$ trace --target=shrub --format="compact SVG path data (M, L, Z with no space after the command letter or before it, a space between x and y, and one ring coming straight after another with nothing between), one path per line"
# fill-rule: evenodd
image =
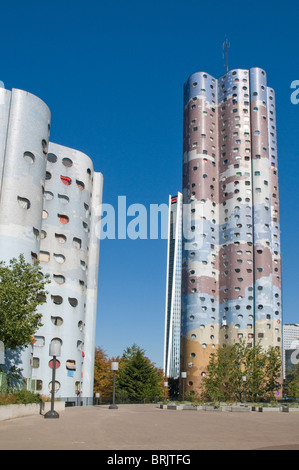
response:
M32 392L25 390L20 390L10 393L1 393L0 396L0 405L18 404L22 404L39 403L41 402L40 396Z
M20 390L15 392L14 392L16 399L16 403L19 404L39 403L40 403L40 396L32 392L25 390Z

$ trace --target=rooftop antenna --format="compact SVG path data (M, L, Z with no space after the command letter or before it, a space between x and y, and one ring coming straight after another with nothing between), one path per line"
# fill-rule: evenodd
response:
M226 74L228 71L228 48L230 48L230 42L229 44L227 37L223 43L223 48L224 52L223 56L225 59Z

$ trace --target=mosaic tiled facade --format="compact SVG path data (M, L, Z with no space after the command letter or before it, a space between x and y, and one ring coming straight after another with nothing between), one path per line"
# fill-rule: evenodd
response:
M0 259L7 262L23 253L27 262L40 259L43 273L49 273L51 282L47 287L48 293L46 302L37 309L43 316L43 326L35 333L35 342L23 350L12 352L6 351L7 359L22 369L28 388L47 396L52 388L52 374L49 344L53 341L61 342L61 354L56 375L56 397L93 397L94 352L95 344L95 327L97 308L97 291L99 252L98 228L103 181L102 174L94 171L92 160L82 152L49 142L51 114L47 105L37 97L24 91L15 89L11 91L0 88L0 196Z
M278 179L274 90L267 86L265 71L259 68L247 70L235 69L218 79L202 72L192 74L184 86L183 177L183 205L191 205L192 220L191 227L197 234L195 244L183 237L181 370L186 370L189 390L196 389L205 374L210 355L219 346L231 344L242 339L249 343L282 348L281 275Z

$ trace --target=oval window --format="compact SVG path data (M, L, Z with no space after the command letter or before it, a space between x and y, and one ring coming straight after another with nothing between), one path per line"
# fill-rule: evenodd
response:
M47 200L52 200L54 198L54 194L53 193L49 191L45 191L44 194L44 199Z
M76 183L78 187L81 191L83 191L85 187L84 183L82 181L76 180Z
M66 185L67 185L67 186L71 184L71 178L67 177L68 176L63 176L61 175L60 177L62 182Z
M25 153L24 151L23 157L25 161L29 164L33 164L35 160L35 157L33 153L28 151L26 151Z
M69 222L69 217L65 215L61 214L58 214L58 217L61 223L66 224Z
M61 264L65 261L65 256L60 254L55 254L54 252L54 257L57 262Z
M75 298L70 298L69 296L68 300L70 304L72 307L76 307L78 304L78 300Z
M60 382L55 380L55 384L54 386L55 392L58 392L61 386ZM52 390L52 382L53 381L49 382L48 387L51 392Z
M54 325L57 326L61 326L63 323L63 319L61 317L57 316L51 316L51 320Z
M73 246L78 249L82 248L81 247L81 243L82 243L81 239L80 239L76 237L74 237L73 240Z
M55 163L57 161L57 157L56 155L52 153L48 153L47 160L51 163Z
M72 160L68 158L64 158L63 157L62 162L65 167L71 167L73 164Z
M60 366L60 361L57 359L56 358L55 365L55 369L58 369ZM52 370L53 366L53 360L52 358L49 362L49 366Z
M54 274L53 277L53 278L56 282L58 284L63 284L65 281L65 277L62 275L58 274Z
M63 300L64 299L60 296L56 295L51 295L51 298L54 304L58 305L62 304Z
M31 204L30 205L30 201L26 198L24 198L19 196L18 195L17 200L21 208L28 210L29 209Z
M67 239L65 235L61 234L55 233L55 238L60 244L64 244L65 243Z

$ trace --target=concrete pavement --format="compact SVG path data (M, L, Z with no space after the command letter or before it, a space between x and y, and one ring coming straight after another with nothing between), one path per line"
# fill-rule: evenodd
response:
M161 409L155 404L148 405L119 405L118 410L112 410L107 406L71 407L60 413L60 419L46 419L41 415L18 418L0 422L0 450L122 450L161 450L165 451L186 450L242 450L265 449L299 449L299 413L262 413L250 412L246 413L209 411L169 410Z

